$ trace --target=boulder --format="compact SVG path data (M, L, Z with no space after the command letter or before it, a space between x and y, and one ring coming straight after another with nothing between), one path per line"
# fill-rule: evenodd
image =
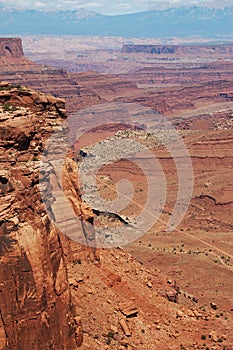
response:
M124 302L126 303L121 303L119 306L120 311L126 316L126 317L137 316L138 312L138 309L134 306L132 302Z

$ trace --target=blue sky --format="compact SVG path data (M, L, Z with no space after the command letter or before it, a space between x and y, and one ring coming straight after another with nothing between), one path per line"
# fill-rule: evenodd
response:
M40 9L47 10L74 9L83 8L105 14L113 15L117 14L130 13L149 10L152 9L163 8L169 6L189 5L190 4L201 5L218 6L233 4L233 0L130 0L126 1L122 0L113 1L109 0L89 0L91 1L85 0L36 0L0 0L0 4L10 7L23 8Z

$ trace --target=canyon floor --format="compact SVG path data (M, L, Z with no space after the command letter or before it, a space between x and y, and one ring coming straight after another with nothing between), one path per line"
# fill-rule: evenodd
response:
M3 207L10 223L10 243L6 240L1 251L5 267L2 278L7 280L7 270L22 276L20 264L15 270L10 261L12 255L21 261L23 253L14 248L15 240L19 241L34 268L32 273L38 274L36 259L31 256L37 250L35 240L30 248L30 229L45 231L48 224L46 215L43 220L39 217L44 210L36 206L40 203L35 176L43 147L41 140L45 141L52 129L64 120L66 112L61 98L65 99L68 118L72 130L85 118L87 130L74 145L74 157L80 166L89 157L93 165L98 166L98 146L111 158L112 149L108 149L108 143L126 139L146 147L151 153L150 157L159 161L166 184L166 197L157 219L150 212L152 226L136 240L119 248L93 250L76 243L55 231L50 238L56 248L51 249L51 254L41 253L44 269L55 261L57 271L53 275L55 290L48 282L49 306L41 315L38 297L30 295L29 283L24 294L22 289L16 301L11 295L12 303L17 305L17 315L12 315L5 306L9 293L3 285L4 301L1 306L1 328L2 349L26 349L26 344L16 339L27 335L20 308L31 298L35 303L34 310L45 326L50 316L51 324L47 329L57 326L51 305L54 301L61 304L60 318L71 318L68 297L69 292L75 310L77 329L82 319L82 337L76 329L76 343L84 350L103 349L223 349L228 350L233 349L232 327L233 323L233 305L232 300L233 284L233 223L232 219L233 199L233 133L233 60L227 51L210 55L206 51L187 56L181 52L180 56L128 53L122 53L120 47L100 47L94 42L87 48L82 41L78 50L69 51L73 39L26 38L24 45L30 59L5 60L0 79L29 87L25 88L3 84L0 89L1 115L5 128L11 135L2 146L8 159L3 162L5 167L13 167L13 185L8 187L8 173L1 174L3 192L8 191L7 204ZM116 161L103 163L97 173L97 188L103 199L112 200L117 198L116 185L119 180L126 179L133 184L134 192L129 204L117 213L102 210L99 204L86 201L93 211L96 230L102 227L107 236L109 230L115 227L125 230L136 221L146 203L148 195L148 179L143 171L131 158L124 160L124 150L122 145L113 151L118 157ZM171 150L161 140L161 133L155 136L143 127L146 120L139 118L136 128L114 123L105 108L113 105L120 114L122 106L131 105L135 107L134 116L146 109L167 120L179 134L188 151L192 166L193 189L189 205L180 224L169 233L166 229L176 203L179 187L185 185L179 180L175 161ZM22 202L22 193L27 186L25 178L28 173L31 181L28 199L22 207L27 213L30 194L36 201L30 205L29 217L21 216L20 220L27 222L27 240L22 238L22 223L21 234L13 235L17 230L13 220ZM69 191L69 184L74 184L72 174L67 170L64 187L67 196L77 210L79 201L86 197L81 188L75 190L81 195L77 201ZM65 345L60 349L72 349L72 344L52 333L53 346L62 340ZM4 343L8 331L13 340L9 348ZM48 349L46 336L44 342L33 349ZM16 318L22 318L18 336L13 336L17 331ZM101 126L97 125L92 115L101 115ZM53 54L46 54L53 39ZM30 327L36 327L31 319L26 324ZM43 234L43 243L48 245L48 238ZM12 191L16 193L13 203L10 198ZM12 321L14 325L14 332L9 331ZM42 91L48 95L38 94L33 90ZM7 103L21 109L15 111ZM16 187L18 182L22 183L19 192ZM93 144L97 147L97 156L93 150ZM63 287L62 279L67 280L67 285ZM67 278L64 272L64 261L67 271ZM31 129L35 122L38 129ZM61 332L68 332L64 325ZM38 50L46 44L46 50ZM32 216L36 210L36 221ZM32 131L28 136L27 127ZM17 280L13 291L17 289ZM165 129L166 138L169 131Z

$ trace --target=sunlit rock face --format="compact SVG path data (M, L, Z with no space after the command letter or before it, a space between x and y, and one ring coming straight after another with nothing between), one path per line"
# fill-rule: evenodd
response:
M1 169L0 174L0 208L1 212L0 231L0 341L0 349L65 349L76 349L82 342L82 335L80 323L76 319L76 311L73 307L67 273L67 262L66 257L68 253L64 253L61 234L49 219L41 198L39 186L40 155L53 128L59 127L65 118L64 101L32 90L21 86L13 86L8 83L1 83L0 110L1 127L0 160Z

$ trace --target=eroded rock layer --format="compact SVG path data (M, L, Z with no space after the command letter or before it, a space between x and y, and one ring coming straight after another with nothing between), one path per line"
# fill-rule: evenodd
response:
M81 344L82 336L80 325L76 318L75 310L72 303L66 267L67 263L58 229L51 223L42 202L38 185L40 162L38 157L44 148L44 144L53 128L59 127L64 117L64 101L47 96L25 88L18 88L2 82L0 94L1 142L0 146L1 154L1 165L0 180L1 202L0 260L1 264L0 275L0 313L1 317L0 332L0 349L61 349L74 349Z
M47 94L51 94L57 97L61 97L66 99L66 108L70 111L76 111L86 106L100 102L101 100L100 96L92 90L85 87L80 87L77 81L64 70L51 68L39 65L28 59L24 56L21 39L9 38L0 38L0 81L7 81L13 84L16 84L28 86L38 91L42 91Z
M2 57L6 56L14 58L22 58L24 55L23 51L22 42L20 38L0 38L0 56Z
M64 71L44 68L22 58L20 62L11 57L11 65L2 66L2 76L12 84L0 83L1 149L1 165L3 169L0 174L1 199L0 298L0 349L8 350L29 349L74 349L78 347L84 350L115 349L185 349L222 348L231 349L233 343L231 290L228 282L232 277L230 236L232 203L231 196L231 160L232 138L230 134L232 126L232 81L205 82L158 91L158 86L146 92L134 86L138 82L136 74L131 84L121 82L121 78L90 73L74 76L74 80ZM154 230L134 245L135 254L148 268L121 249L93 250L67 239L50 220L42 202L38 186L41 154L45 147L45 142L54 130L59 130L65 118L64 101L21 86L12 86L24 83L68 98L70 108L84 108L90 105L110 100L137 103L153 107L172 118L178 128L188 129L185 141L189 147L196 171L195 179L198 183L184 226L175 234L165 233L159 220ZM61 185L76 215L92 222L94 212L81 201L74 159L68 155L63 171L63 181L56 177L51 162L45 172L45 188L53 184L56 196L48 195L44 201L57 221L61 220L60 230L67 229L70 216L65 209L65 200L59 196ZM155 149L168 177L169 201L162 213L163 224L170 215L176 192L172 158L156 144ZM121 176L117 162L101 176L104 194L111 199L111 189ZM124 162L122 173L138 181L138 202L141 203L146 194L146 183L137 169ZM105 130L95 130L87 135L83 141L90 145L96 142L96 136L105 139ZM108 228L117 218L107 214L95 220ZM151 72L142 72L139 83L146 83ZM212 232L203 232L193 244L194 236L200 227ZM208 130L208 135L196 133L199 128ZM72 232L77 238L77 226L71 225ZM61 144L60 140L54 145L59 154ZM129 206L127 216L136 211ZM133 247L129 245L128 250L133 253ZM224 222L220 221L224 211ZM159 270L160 265L166 275ZM160 79L155 71L154 77ZM164 245L167 239L168 248ZM187 80L191 78L187 72Z

